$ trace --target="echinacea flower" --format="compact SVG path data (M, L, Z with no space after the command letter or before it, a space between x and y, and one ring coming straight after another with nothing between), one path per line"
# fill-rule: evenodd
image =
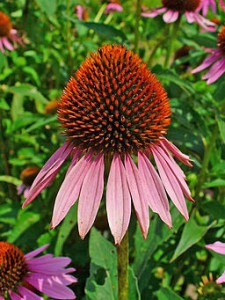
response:
M216 12L216 1L214 0L203 0L201 1L200 10L202 10L203 15L206 16L210 7L211 7L212 10L215 14ZM225 11L225 4L224 0L219 0L219 4L221 8L221 9Z
M104 13L107 14L117 11L118 12L122 12L123 10L123 8L120 1L118 0L113 0L109 1L109 2L106 7Z
M201 2L201 0L162 0L162 4L163 6L159 8L148 10L144 9L144 10L141 15L144 17L148 17L153 18L163 13L164 13L163 18L164 22L168 23L172 23L178 20L178 19L181 15L185 15L186 18L188 23L192 23L196 22L204 29L208 31L215 31L215 24L206 19L202 16L199 13L200 6Z
M74 10L79 20L87 21L88 19L88 13L87 8L86 8L83 6L79 5L75 5L74 8Z
M8 299L9 296L11 300L24 300L28 299L39 300L44 300L44 298L40 296L40 293L47 295L55 299L76 299L75 295L71 289L66 286L70 285L78 280L70 274L76 270L73 268L65 268L72 261L67 257L55 257L51 254L48 254L37 257L36 256L45 250L48 246L48 244L24 255L23 251L14 245L7 242L0 242L0 300Z
M209 244L205 246L208 250L211 250L217 253L225 255L225 243L223 243L218 241L212 244ZM225 283L225 271L216 281L216 283L221 284L221 283Z
M192 71L193 74L201 71L209 67L210 67L209 71L202 77L203 80L207 80L207 84L210 84L214 82L225 73L225 27L224 25L218 35L217 42L217 44L218 48L214 49L210 49L211 54L196 68Z
M22 180L22 184L17 187L17 194L19 195L23 194L25 198L26 197L27 197L30 188L35 178L36 177L40 170L40 168L36 166L29 166L22 171L20 175L20 179Z
M104 191L104 177L107 181L106 192L106 207L109 225L116 243L120 243L128 227L131 214L131 198L144 237L146 238L149 225L149 207L160 216L163 221L171 228L172 224L168 201L165 190L186 220L188 219L188 213L184 196L192 200L183 172L177 164L171 154L186 165L190 166L189 157L180 152L175 146L164 137L170 122L170 107L167 95L160 83L136 54L120 45L105 45L85 61L70 80L62 96L59 104L58 117L68 137L66 142L51 157L44 166L34 181L23 207L28 204L48 185L52 182L66 158L71 154L72 160L56 198L51 225L53 228L58 225L78 198L78 227L80 236L84 238L94 222ZM158 174L149 157L154 158L159 174Z
M18 43L22 44L22 42L21 38L18 37L17 30L13 28L12 24L9 17L1 11L0 12L0 50L3 54L5 50L3 49L5 48L11 51L15 49L15 47L11 44L10 40L14 42L14 43Z

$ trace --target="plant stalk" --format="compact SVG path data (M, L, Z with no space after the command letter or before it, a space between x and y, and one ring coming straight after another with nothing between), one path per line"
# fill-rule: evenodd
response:
M137 53L138 53L139 45L139 35L140 37L139 29L139 25L141 14L141 10L142 0L137 0L136 9L136 16L135 31L134 48L134 52Z
M118 244L117 247L117 259L118 279L118 300L128 300L128 276L129 256L129 247L128 230L119 246Z

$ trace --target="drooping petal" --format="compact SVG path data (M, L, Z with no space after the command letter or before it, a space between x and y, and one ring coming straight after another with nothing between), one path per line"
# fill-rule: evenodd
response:
M206 248L215 252L221 254L225 255L225 243L223 243L219 241L216 242L212 244L209 244L205 246Z
M5 47L9 50L11 51L15 49L13 47L7 38L6 37L2 37L2 42Z
M221 51L218 49L216 49L213 53L206 58L198 67L193 70L192 71L193 75L195 73L197 73L205 69L215 62L221 55Z
M191 167L193 165L190 163L190 159L188 155L186 155L179 150L176 146L165 138L161 138L160 140L160 144L164 149L168 150L180 161L186 165Z
M195 19L195 20L204 30L213 32L217 30L216 29L215 23L212 22L208 20L199 14L198 13L194 13L194 15L193 15Z
M195 13L191 12L186 11L185 14L186 18L188 23L192 23L195 22L194 14Z
M30 277L26 278L26 281L38 290L43 293L55 299L76 299L75 295L71 289L70 289L66 286L50 277L43 274L31 274ZM28 298L31 299L33 298Z
M224 0L219 0L219 4L222 10L225 11L225 4Z
M172 222L170 213L169 208L170 210L169 205L167 197L161 180L155 169L148 158L147 159L146 155L139 151L138 156L138 167L140 171L142 179L145 178L146 184L148 191L147 196L149 201L149 205L151 209L155 212L159 214L160 218L170 227L172 227Z
M172 23L176 21L177 20L179 16L179 12L178 11L168 10L163 16L163 18L164 22L168 23Z
M179 166L174 160L167 150L164 149L159 146L156 146L157 150L161 156L165 161L170 169L173 173L177 180L182 190L182 191L189 201L194 202L193 198L191 197L191 193L187 185L185 180L186 178L183 172Z
M4 49L2 41L2 38L0 38L0 50L3 54L5 52Z
M91 154L86 154L80 159L78 163L76 163L76 160L71 163L70 170L66 175L64 180L57 195L54 206L52 219L51 224L51 228L56 227L64 218L70 209L74 204L78 198L84 179L89 169L92 164Z
M127 230L129 224L131 212L131 199L127 181L126 176L126 172L123 164L119 155L115 155L113 158L110 169L107 186L106 193L106 206L109 225L110 229L115 240L115 244L119 244L124 236Z
M202 78L203 80L208 79L207 82L207 84L210 84L214 82L221 76L225 73L225 58L222 58L222 59L216 62L210 69Z
M160 7L162 8L154 9L150 10L150 11L143 12L142 11L141 16L149 18L153 18L161 14L167 10L165 7Z
M32 258L42 252L49 247L49 244L47 244L43 246L38 248L35 250L28 253L23 256L27 259L28 259Z
M189 217L186 204L183 193L181 189L180 185L175 176L168 166L166 162L158 152L156 148L152 147L151 150L152 152L162 180L167 192L169 195L171 199L177 208L187 221Z
M225 271L216 281L217 284L220 284L225 283Z
M19 299L24 300L31 300L29 299L36 300L44 300L43 298L38 295L34 293L30 290L22 286L20 286L19 285L18 290L21 295L23 297Z
M103 194L104 184L104 154L99 154L91 164L89 169L86 174L81 190L80 197L78 205L78 230L81 238L84 238L87 233L90 229L95 219L100 203Z
M8 291L11 300L21 300L22 299L21 296L20 296L16 293L10 290L9 289L9 293ZM2 298L3 300L5 299L3 298ZM29 298L25 299L28 300L28 299ZM43 299L42 297L41 299Z
M26 200L23 205L23 207L24 207L30 203L43 189L51 183L57 174L61 166L68 156L72 150L73 147L67 142L65 142L64 145L59 148L50 158L45 164L38 174L33 183L31 187L28 195Z
M148 189L146 185L142 180L140 173L135 164L130 156L131 155L126 155L124 160L127 179L129 188L132 198L135 210L141 229L144 238L147 238L147 236L149 225L149 215L147 195L147 191Z

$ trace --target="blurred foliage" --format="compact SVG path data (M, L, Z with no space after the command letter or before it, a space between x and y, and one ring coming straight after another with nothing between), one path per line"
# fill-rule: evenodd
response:
M26 252L46 243L51 243L50 250L57 255L70 256L79 282L72 287L79 299L117 299L117 290L116 251L108 228L103 221L104 205L95 223L97 229L93 229L83 242L79 237L76 224L76 204L64 220L55 230L49 230L54 200L66 170L65 165L56 180L26 209L20 210L25 197L17 194L16 188L21 184L20 173L27 166L41 166L62 143L64 139L57 121L56 110L46 114L46 105L52 100L59 98L68 80L88 54L103 44L110 43L123 43L130 49L134 49L135 7L133 1L123 1L123 13L115 12L109 15L104 14L104 1L96 0L77 1L45 0L0 1L0 9L10 16L14 25L25 41L24 47L18 46L15 51L0 54L0 142L1 146L0 183L0 236L2 240L14 242ZM225 127L224 123L225 91L224 76L212 85L207 85L200 76L191 74L191 69L199 64L205 56L204 47L216 47L216 33L199 32L199 27L194 24L187 24L184 18L174 48L175 50L185 45L192 47L188 55L175 60L171 59L171 68L163 68L168 42L168 25L160 17L153 19L141 18L139 25L140 37L139 54L161 81L166 89L170 98L173 113L168 138L193 159L193 169L184 167L193 196L197 202L188 204L191 217L187 224L171 203L174 228L168 229L155 214L151 214L151 224L147 240L144 241L134 217L130 226L130 240L129 299L157 299L161 300L198 299L225 299L224 288L212 284L211 290L202 294L198 291L202 276L212 272L215 279L224 271L225 261L224 257L205 250L204 245L218 240L225 241ZM79 4L86 6L88 10L88 22L78 20L73 7ZM161 2L146 0L144 4L150 7L159 7ZM220 19L223 20L225 15L221 13Z

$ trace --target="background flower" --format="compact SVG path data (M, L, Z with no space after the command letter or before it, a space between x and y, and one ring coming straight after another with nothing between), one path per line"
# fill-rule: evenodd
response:
M74 272L75 268L65 268L72 261L66 257L55 257L51 254L48 254L37 257L36 256L46 249L48 245L43 246L35 250L24 255L20 249L14 245L7 242L0 242L0 259L1 263L0 276L1 283L0 298L3 300L6 295L8 294L12 300L27 299L44 299L38 294L40 292L56 299L75 299L74 293L67 286L77 281L70 273Z
M202 77L203 80L207 80L207 84L210 84L214 82L225 73L225 27L224 25L218 35L217 43L218 47L217 49L210 49L211 53L199 66L192 71L193 74L197 73L209 67L210 67L209 71Z
M225 243L223 243L218 241L216 242L215 243L206 245L206 248L209 250L211 250L217 253L225 255ZM225 283L225 271L216 281L218 284Z

